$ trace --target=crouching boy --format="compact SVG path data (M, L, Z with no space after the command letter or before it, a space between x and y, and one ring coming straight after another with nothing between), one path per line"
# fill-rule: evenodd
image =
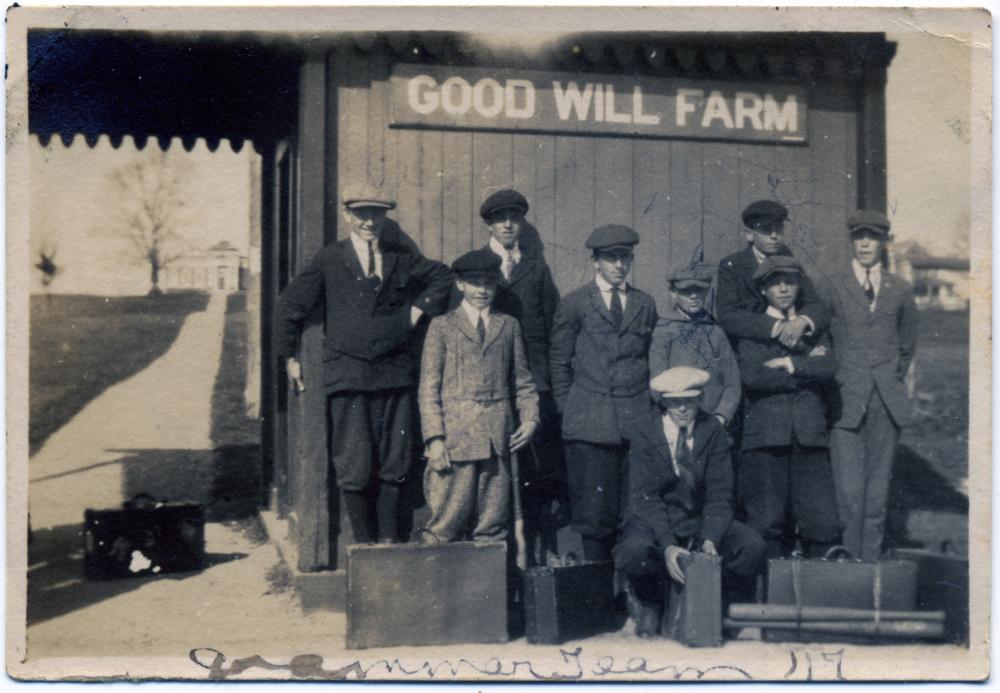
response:
M738 489L748 524L762 535L766 541L768 559L780 556L791 548L795 524L806 556L819 558L840 541L841 530L828 451L828 435L825 397L838 366L826 333L804 338L789 349L775 338L765 342L744 338L738 344L738 357L747 403L744 415ZM778 255L765 258L752 279L768 302L767 314L777 320L793 320L803 267L791 256Z
M709 372L689 367L676 367L660 373L649 383L658 403L637 426L629 451L630 479L629 506L620 539L614 550L615 566L627 575L628 606L639 637L654 637L659 630L668 578L684 583L684 573L678 560L693 549L722 557L724 591L731 600L753 601L756 574L761 570L764 542L756 532L732 518L733 475L727 435L717 417L701 410L701 393L710 380Z
M428 464L424 479L424 492L432 514L421 537L424 542L465 540L470 533L473 540L494 541L506 539L511 487L510 456L530 441L539 423L538 398L525 355L520 325L515 318L490 311L500 276L501 258L485 249L464 254L453 265L457 287L464 297L456 309L431 321L424 345L419 386L419 408ZM516 424L513 401L520 424Z

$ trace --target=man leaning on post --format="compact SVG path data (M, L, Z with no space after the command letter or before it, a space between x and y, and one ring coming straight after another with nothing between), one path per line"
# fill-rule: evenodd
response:
M324 387L327 394L330 432L330 480L339 488L355 540L360 543L390 543L398 541L398 505L401 485L409 470L415 449L413 437L416 423L415 389L419 364L413 346L414 328L424 315L435 316L446 310L452 275L445 265L426 258L394 233L387 233L387 214L397 203L374 187L357 187L344 190L342 220L348 236L325 246L280 295L277 326L278 352L287 358L287 374L295 393L305 389L296 352L297 338L307 317L321 304L325 310Z
M794 347L805 335L819 335L829 328L830 310L821 299L809 279L803 275L797 306L797 318L791 321L779 321L766 314L767 304L754 283L753 276L762 262L768 257L779 255L791 255L791 250L783 242L788 210L778 202L770 200L760 200L747 205L742 214L744 237L748 245L744 250L724 258L719 264L715 305L715 316L735 347L739 339L750 339L760 342L776 339L785 347Z
M627 452L631 424L648 409L648 352L657 317L654 298L626 283L639 235L626 226L612 224L595 229L585 244L592 252L596 279L568 294L557 307L550 344L550 365L553 393L562 416L562 435L566 445L567 473L573 529L581 535L586 560L609 560L627 493Z

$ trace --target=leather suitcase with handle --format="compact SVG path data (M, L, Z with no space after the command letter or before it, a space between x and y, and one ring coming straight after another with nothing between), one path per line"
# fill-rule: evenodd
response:
M525 575L525 628L527 641L534 644L559 644L615 630L621 626L615 610L614 567L611 561L530 568Z

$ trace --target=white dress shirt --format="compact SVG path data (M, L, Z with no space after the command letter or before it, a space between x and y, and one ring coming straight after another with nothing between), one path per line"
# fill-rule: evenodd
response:
M358 257L362 271L367 276L369 248L368 242L362 239L356 234L353 231L350 235L351 242ZM380 280L383 278L382 269L382 254L380 250L378 241L376 239L371 246L374 250L375 262L375 274Z
M678 458L678 440L680 432L679 428L670 416L665 413L662 417L662 424L664 433L668 443L671 454L672 465L676 474L681 477L677 460ZM694 423L687 427L687 437L686 446L689 452L693 452L693 437Z
M595 280L601 294L604 303L610 312L611 307L612 293L613 286L605 280L600 274L595 276ZM627 301L627 296L629 288L627 282L623 282L618 288L623 312L625 309Z
M868 269L868 277L872 286L875 298L870 305L873 310L877 301L880 290L881 282L881 265L878 263ZM855 277L863 289L866 281L866 270L855 257L852 261L852 267Z
M464 311L470 322L475 327L477 324L478 318L482 317L484 325L488 330L491 310L489 306L481 310L478 309L473 306L467 301L463 299L460 305Z

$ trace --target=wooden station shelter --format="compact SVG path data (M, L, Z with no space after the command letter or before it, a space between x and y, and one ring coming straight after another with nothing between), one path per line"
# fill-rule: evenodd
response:
M488 240L477 209L486 193L514 186L530 199L529 221L537 231L558 286L563 294L590 279L593 270L583 241L597 225L614 222L630 225L641 234L632 281L666 307L665 270L677 263L697 258L714 263L743 246L739 212L753 199L777 199L791 210L787 241L811 273L846 259L849 250L843 222L859 206L885 209L885 81L895 47L881 34L791 33L615 34L558 35L535 49L505 47L466 33L317 34L100 32L61 30L29 34L29 126L43 140L83 133L91 144L104 134L116 145L125 135L166 146L176 136L189 148L200 137L213 149L223 138L236 147L249 140L262 156L260 274L251 278L251 305L259 306L259 362L266 503L291 522L300 572L335 570L343 559L341 523L328 516L325 403L321 386L291 397L270 348L272 311L277 293L323 244L338 238L340 184L361 180L383 188L399 200L393 217L429 257L448 261ZM321 383L322 325L316 322L302 335L301 350L306 383Z

